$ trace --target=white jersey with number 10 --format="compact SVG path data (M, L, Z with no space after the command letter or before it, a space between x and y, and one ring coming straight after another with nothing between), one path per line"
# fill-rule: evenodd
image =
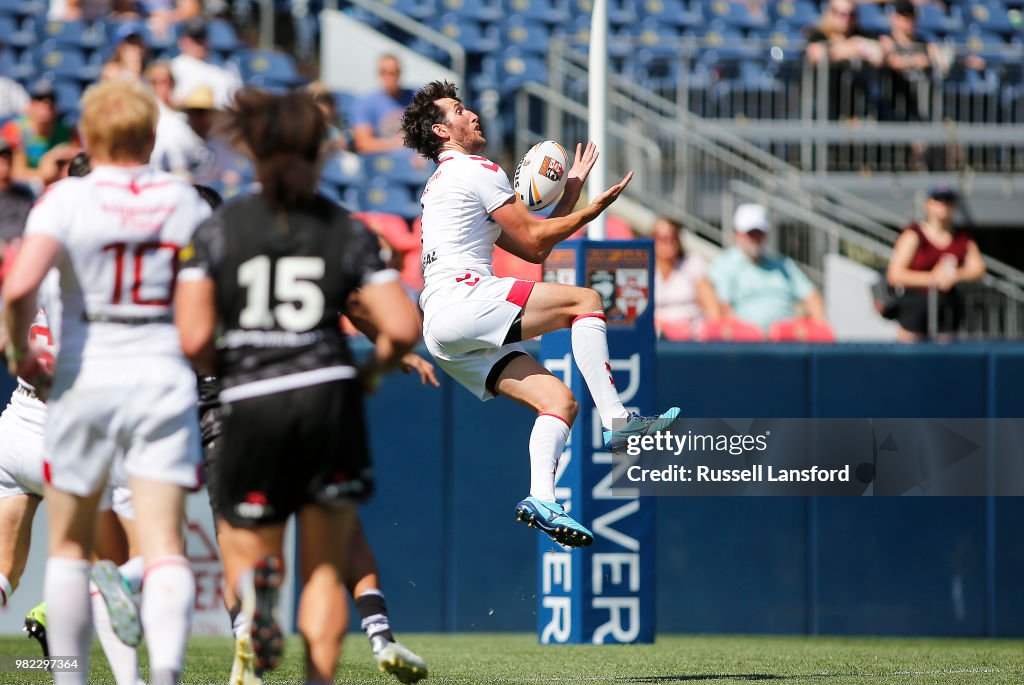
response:
M63 308L59 368L75 367L87 360L124 360L143 357L181 356L179 338L173 323L171 305L178 268L179 252L189 242L197 224L211 213L208 206L188 183L174 176L145 167L100 166L84 178L68 178L50 187L29 214L25 235L50 235L64 247L64 261L59 262Z

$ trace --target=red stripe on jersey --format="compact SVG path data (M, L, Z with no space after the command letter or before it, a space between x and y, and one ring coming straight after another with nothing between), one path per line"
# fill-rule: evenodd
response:
M43 474L44 482L48 485L52 485L52 476L51 463L44 460L43 465Z
M168 186L179 182L178 179L169 179L155 182L145 185L137 185L136 180L132 179L128 185L111 181L96 181L95 186L99 188L104 187L128 191L135 195L138 195L145 191L157 188Z
M535 283L530 281L517 280L512 286L506 298L506 300L520 307L525 307L534 287Z
M597 318L605 322L607 318L603 312L592 312L579 315L574 318L572 322L573 325L579 321L588 318Z
M538 417L545 416L549 416L557 419L565 423L567 427L572 428L568 421L564 418L556 414L544 412L538 413Z

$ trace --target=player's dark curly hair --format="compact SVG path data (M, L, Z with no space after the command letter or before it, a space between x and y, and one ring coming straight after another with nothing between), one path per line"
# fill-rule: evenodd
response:
M432 130L432 125L445 122L446 116L444 112L435 102L445 98L459 99L457 86L449 82L433 81L422 87L415 95L412 103L406 109L403 115L401 126L405 146L417 151L420 155L437 163L443 142Z
M251 87L238 91L228 112L227 128L234 141L241 144L254 159L257 177L262 187L261 195L275 210L307 205L316 195L320 172L320 159L328 128L322 112L308 93L296 91L283 95L277 95Z

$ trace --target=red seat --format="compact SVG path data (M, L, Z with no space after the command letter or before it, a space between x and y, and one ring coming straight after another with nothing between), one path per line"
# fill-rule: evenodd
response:
M411 232L405 219L397 215L379 212L363 212L353 214L354 218L360 219L387 242L395 252L401 253L401 265L400 276L403 282L418 291L423 289L423 280L421 262L422 245L419 218L414 223Z
M693 326L691 320L675 320L661 319L655 318L655 326L660 335L667 340L674 341L688 341L693 339Z
M610 240L615 239L631 239L635 237L635 233L629 223L619 217L608 215L606 218L606 233L605 238ZM584 238L589 224L587 224L574 233L569 239L572 240Z
M542 265L527 262L496 246L493 255L493 269L496 276L503 277L512 277L522 280L537 282L542 281Z
M827 343L835 342L835 334L828 322L809 318L793 318L777 321L771 325L768 332L768 339L775 342L804 342Z
M725 318L712 321L705 321L700 324L696 333L696 339L703 342L716 341L754 342L764 341L764 335L761 329L755 324L735 318Z

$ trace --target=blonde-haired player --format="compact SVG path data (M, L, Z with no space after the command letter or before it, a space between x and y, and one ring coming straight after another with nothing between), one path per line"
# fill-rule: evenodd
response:
M210 211L190 184L148 166L158 114L153 96L135 84L107 81L89 89L83 97L80 127L95 168L86 178L68 178L52 186L30 213L20 256L4 284L8 366L28 380L39 377L36 348L26 343L35 308L36 290L51 266L60 268L63 311L61 350L54 375L46 427L46 490L50 520L50 552L43 589L49 612L48 634L52 654L79 658L80 671L54 673L56 683L86 683L90 642L89 564L98 502L114 460L122 460L135 503L139 545L146 567L141 613L149 647L152 685L176 684L181 674L195 589L181 534L185 490L196 486L200 453L194 376L182 355L171 308L179 251Z

